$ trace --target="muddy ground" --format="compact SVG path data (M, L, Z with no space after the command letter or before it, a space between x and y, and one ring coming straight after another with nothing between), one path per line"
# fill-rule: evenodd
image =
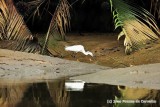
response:
M124 45L123 44L124 38L121 38L119 42L117 39L117 33L84 33L80 35L80 34L75 33L71 33L66 35L66 41L55 41L52 36L51 38L50 38L48 47L50 52L55 56L63 59L72 60L82 62L92 63L104 66L115 68L121 68L133 66L137 65L150 64L155 63L159 63L160 61L160 53L159 55L160 49L160 40L155 43L152 44L148 44L142 49L134 52L129 55L126 55L124 51L125 49ZM82 53L77 53L69 52L64 50L65 46L69 46L72 45L82 45L86 48L84 49L90 51L94 54L94 57L88 56L86 56ZM0 44L0 48L11 48L13 43L9 41L8 42L4 41L1 41ZM45 40L44 35L45 34L38 34L40 44L42 44L42 39ZM73 53L74 55L76 57L73 57Z
M55 42L49 42L50 51L59 57L66 59L83 62L92 63L100 65L107 66L114 68L119 68L132 66L146 64L156 63L160 62L160 53L159 55L160 49L160 41L155 42L157 43L152 44L148 44L147 46L140 50L134 52L130 55L126 55L124 52L125 48L123 45L123 42L124 38L123 38L119 41L117 41L117 33L106 33L102 34L94 33L83 33L83 35L77 34L71 33L73 34L67 34L67 39L65 42L61 41ZM78 45L80 44L84 46L86 50L91 51L94 55L94 57L88 56L83 55L82 53L77 53L75 57L72 56L73 53L71 52L66 52L64 49L65 46L74 45ZM54 50L50 48L54 47Z

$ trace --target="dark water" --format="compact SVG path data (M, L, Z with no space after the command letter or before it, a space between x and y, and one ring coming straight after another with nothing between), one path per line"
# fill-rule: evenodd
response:
M66 88L65 87L65 80L55 80L51 81L52 80L38 83L24 83L6 84L0 85L0 107L160 107L160 90L156 90L140 88L131 88L122 86L118 86L102 84L90 84L88 83L84 84L84 88L80 90L74 90Z

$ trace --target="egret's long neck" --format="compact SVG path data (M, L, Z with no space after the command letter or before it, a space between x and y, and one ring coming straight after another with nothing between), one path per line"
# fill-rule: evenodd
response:
M82 52L86 55L89 55L93 56L91 52L87 51L86 52L83 48Z
M90 52L87 51L83 54L87 55L90 55Z
M84 53L85 55L89 55L88 54L83 48L82 53Z

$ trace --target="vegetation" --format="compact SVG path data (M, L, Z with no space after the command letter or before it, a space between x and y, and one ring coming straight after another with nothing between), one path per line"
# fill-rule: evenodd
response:
M151 41L157 40L158 39L159 31L159 30L153 17L149 12L142 8L134 5L135 4L129 5L129 3L122 0L110 0L110 2L114 19L115 19L115 28L120 27L122 28L122 30L118 37L118 41L120 37L124 35L125 36L124 45L126 47L125 52L126 54L130 54L133 50L141 48L141 46L145 45L146 44Z
M151 0L150 12L152 13L153 11L153 15L159 19L160 19L160 8L159 4L160 6L160 1L158 0Z
M69 11L71 6L67 0L59 0L58 4L55 10L50 23L46 37L44 41L45 41L41 49L37 48L37 44L32 45L28 45L27 42L32 43L35 39L35 38L31 33L25 24L22 16L19 14L14 5L13 0L1 0L0 3L0 39L3 40L12 40L17 42L15 49L16 50L31 52L36 52L40 50L42 54L46 48L47 50L47 44L50 38L50 36L56 37L58 35L59 39L64 40L65 40L65 33L69 28L70 30L70 11ZM112 11L115 24L115 29L119 27L122 29L122 30L118 36L118 39L124 35L125 37L124 41L125 51L126 54L130 54L133 51L139 49L148 43L159 39L159 37L160 33L153 16L147 11L144 8L136 6L133 4L126 1L128 0L110 0L111 10ZM29 2L28 1L28 5L33 5L34 8L29 9L32 11L33 15L41 13L40 12L40 6L45 2L47 7L50 2L50 0L34 0ZM151 12L153 9L155 17L157 12L158 18L159 16L160 11L158 4L159 2L155 0L151 0ZM44 9L47 11L48 7Z
M32 34L29 30L24 21L22 16L18 13L17 9L16 9L12 0L0 0L0 40L11 40L11 42L14 41L16 45L15 45L14 49L17 50L25 51L30 52L35 52L39 49L35 49L37 48L32 46L28 43L30 42L30 44L32 40L35 40Z
M54 35L57 35L57 33L60 37L60 39L65 40L65 32L68 31L66 30L70 28L70 15L69 8L70 8L69 4L67 0L59 0L59 2L58 6L57 6L51 21L49 26L48 33L47 31L45 42L43 46L42 52L43 54L44 49L45 49L50 35L54 37Z

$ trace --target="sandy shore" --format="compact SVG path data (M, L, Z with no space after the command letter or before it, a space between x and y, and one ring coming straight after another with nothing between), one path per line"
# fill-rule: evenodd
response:
M108 67L104 67L99 65L83 63L79 62L66 60L58 58L56 58L48 56L39 55L37 54L27 53L15 51L0 49L0 83L15 82L24 82L22 81L30 82L42 80L55 79L57 79L63 77L67 77L72 76L85 74L97 72L103 70L111 69Z
M78 79L83 80L89 83L102 83L116 85L122 85L130 87L138 87L143 88L156 89L160 89L160 68L159 70L160 63L155 63L157 64L151 64L135 66L124 68L113 69L105 70L100 71L92 74L88 74L80 76L73 77L70 79Z
M43 80L56 79L63 77L69 77L72 79L80 79L85 81L89 83L101 83L117 85L123 85L133 87L141 87L155 89L160 89L160 71L159 69L160 63L144 65L128 67L126 68L110 69L112 68L93 64L84 63L73 61L65 60L63 59L46 56L39 55L30 53L18 52L13 51L9 50L0 49L0 83L21 82L35 82Z

